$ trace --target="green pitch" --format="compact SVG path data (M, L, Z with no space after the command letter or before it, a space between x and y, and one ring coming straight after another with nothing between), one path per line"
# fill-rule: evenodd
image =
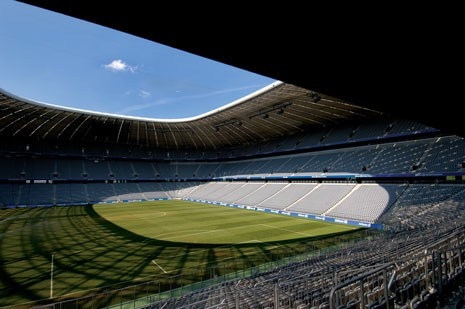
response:
M109 221L129 231L145 237L172 242L198 244L228 244L261 243L311 237L331 233L346 231L354 228L343 225L337 225L313 221L303 218L291 218L287 216L248 210L182 201L161 201L154 203L96 205L94 208L98 214Z
M355 227L255 211L176 200L164 201L77 206L10 209L0 210L0 258L1 262L0 307L23 303L27 307L34 302L60 301L99 292L117 289L150 281L158 282L158 291L197 282L295 255L321 249L336 243L359 229Z

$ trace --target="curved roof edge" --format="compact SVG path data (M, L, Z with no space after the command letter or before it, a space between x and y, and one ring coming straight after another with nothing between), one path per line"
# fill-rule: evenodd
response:
M123 119L145 121L150 121L170 123L188 122L197 120L222 111L244 102L252 98L262 94L279 85L284 83L280 81L276 81L252 93L220 107L196 116L183 118L171 118L166 119L160 118L142 117L108 113L68 107L49 103L42 102L18 96L7 91L0 87L0 92L18 100L39 106L47 107L65 111L82 113L99 116L112 117Z

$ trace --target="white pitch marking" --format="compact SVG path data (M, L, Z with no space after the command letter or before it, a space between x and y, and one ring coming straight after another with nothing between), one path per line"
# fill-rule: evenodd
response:
M298 234L300 234L306 236L313 236L312 234L308 234L300 232L297 232L281 228L275 227L270 225L264 224L261 225L271 228L280 230L293 233Z
M155 262L155 260L152 260L153 265L154 264L161 270L166 274L167 273L160 265Z

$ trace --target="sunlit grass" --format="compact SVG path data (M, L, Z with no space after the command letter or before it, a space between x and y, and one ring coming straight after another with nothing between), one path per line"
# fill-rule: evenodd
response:
M287 216L242 209L237 209L206 204L188 202L176 200L177 201L160 201L151 203L125 204L105 204L93 206L96 212L109 221L129 231L142 236L155 239L173 242L207 244L238 244L250 242L266 242L305 238L355 229L354 227L310 220L298 217L294 218Z

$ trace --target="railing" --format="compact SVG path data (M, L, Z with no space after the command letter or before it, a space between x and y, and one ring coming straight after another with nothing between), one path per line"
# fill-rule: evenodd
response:
M206 308L233 308L242 309L254 307L287 308L295 308L316 305L330 309L345 308L364 309L376 306L391 309L408 305L412 308L421 303L427 308L433 308L444 301L452 292L465 282L465 269L463 261L465 257L464 229L457 229L446 237L433 240L424 245L416 243L409 254L402 255L402 250L396 251L397 257L385 263L379 262L369 266L348 267L343 270L336 269L332 272L316 270L312 263L308 270L295 274L283 271L284 267L300 261L305 262L309 255L296 256L248 268L244 270L215 276L217 272L212 266L210 279L192 284L182 286L161 292L158 282L148 282L123 289L37 307L46 309L87 308L129 309L142 308L174 308L178 309L199 307ZM266 272L281 270L273 279L258 281L248 280L262 276ZM179 276L170 277L174 286L184 279ZM325 286L318 287L314 282L326 282Z

